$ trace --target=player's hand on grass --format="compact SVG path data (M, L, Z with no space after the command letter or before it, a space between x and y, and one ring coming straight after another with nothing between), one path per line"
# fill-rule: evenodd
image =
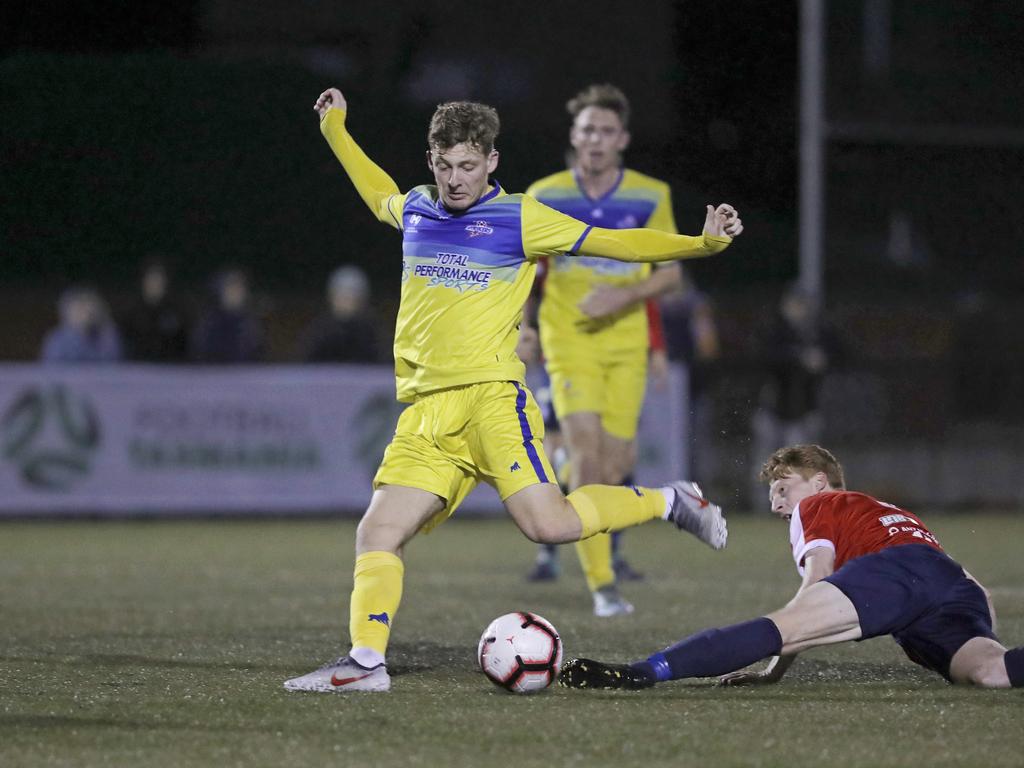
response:
M327 88L318 98L313 108L318 114L321 120L325 117L328 111L333 108L338 109L343 111L347 110L347 104L340 90L336 88Z
M718 686L736 686L768 684L777 682L777 678L763 670L761 671L739 671L720 676L716 684Z
M730 204L720 204L717 208L707 205L706 218L703 232L708 235L735 237L742 233L743 226L737 211Z
M601 319L617 313L633 305L638 299L628 287L605 285L601 284L595 287L583 300L579 305L580 310L588 317L592 319Z

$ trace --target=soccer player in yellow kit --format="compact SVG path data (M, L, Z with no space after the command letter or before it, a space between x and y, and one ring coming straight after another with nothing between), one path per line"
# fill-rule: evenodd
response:
M682 274L678 263L656 265L560 255L550 259L538 318L541 344L551 384L551 397L567 450L570 469L569 489L595 483L631 485L636 455L635 439L646 387L649 340L645 302L682 286ZM644 227L677 234L668 184L623 166L623 154L629 144L630 104L621 90L609 84L594 84L580 91L565 105L573 121L570 131L572 167L534 182L526 191L542 203L588 224L616 229ZM575 544L597 616L614 616L634 610L616 589L611 536L600 534ZM554 556L553 549L542 547L537 560ZM726 542L715 540L706 543L718 549ZM691 484L689 491L702 498L701 490Z
M314 107L321 117L321 130L364 202L378 219L403 231L403 264L401 300L396 324L394 348L398 400L412 403L403 413L374 480L374 494L357 530L354 584L350 602L350 653L283 684L287 690L333 692L390 690L385 657L391 626L400 601L404 571L401 553L411 537L444 521L481 480L495 487L518 528L532 541L563 543L661 518L691 532L722 529L725 522L674 484L659 488L584 486L566 497L559 489L542 445L543 425L538 407L523 382L525 369L515 352L524 301L530 289L537 258L570 252L634 261L660 261L718 253L742 230L742 222L730 205L708 206L703 234L694 238L639 229L616 231L592 227L552 210L526 195L509 195L490 176L497 166L498 115L492 108L464 101L440 105L429 123L427 161L437 186L420 186L402 195L394 181L362 152L345 127L347 105L340 91L332 88L321 94Z

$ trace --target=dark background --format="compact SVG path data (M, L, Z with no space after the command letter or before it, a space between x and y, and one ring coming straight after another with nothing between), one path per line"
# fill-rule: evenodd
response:
M503 118L498 179L512 191L563 166L568 126L564 100L590 81L611 81L626 90L634 105L629 165L671 182L682 231L698 230L704 202L730 201L742 210L747 234L723 257L692 265L692 275L714 300L725 347L717 412L723 436L743 435L757 385L757 354L750 342L786 284L797 276L798 6L796 2L580 2L500 5L400 0L377 9L354 3L216 0L155 4L97 0L4 3L0 19L0 92L4 118L0 141L0 359L31 360L56 317L54 302L64 286L83 279L99 284L115 307L133 293L140 262L154 252L169 258L197 304L213 271L230 262L251 270L270 332L270 360L293 360L295 336L321 304L325 277L340 263L358 263L370 276L382 325L394 317L400 265L398 236L369 216L320 136L311 103L326 86L340 86L350 102L350 129L366 150L404 189L429 180L423 159L426 123L439 100L468 97L494 104ZM869 412L840 405L830 417L831 434L851 441L913 437L952 441L966 428L992 438L1024 423L1024 345L1021 341L1024 225L1017 211L1024 169L1022 4L1008 0L857 1L827 3L827 113L834 135L827 148L826 310L843 333L856 368L880 381L882 404ZM870 20L886 18L886 55L871 54ZM882 137L856 133L863 123L883 128Z

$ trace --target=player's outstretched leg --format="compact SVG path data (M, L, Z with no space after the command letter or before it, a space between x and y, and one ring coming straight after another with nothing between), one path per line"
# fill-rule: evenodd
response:
M697 633L647 658L628 665L611 664L585 659L575 659L565 664L559 676L559 685L576 688L627 688L634 689L650 687L659 682L696 677L716 677L737 670L781 652L783 641L778 627L771 619L762 617L723 628L709 629Z
M558 487L550 483L538 483L524 488L505 498L505 506L521 530L534 542L563 543L586 539L601 533L607 533L657 519L670 520L679 528L690 532L716 549L723 549L727 540L727 528L720 508L704 498L694 483L680 481L661 488L584 485L565 497Z
M589 659L577 658L566 662L561 669L558 680L561 687L596 689L619 689L636 690L654 686L655 680L629 665L611 664Z
M727 524L720 507L705 498L700 488L696 483L688 481L675 481L666 487L675 493L668 517L677 527L690 533L716 550L721 550L726 546L728 538Z

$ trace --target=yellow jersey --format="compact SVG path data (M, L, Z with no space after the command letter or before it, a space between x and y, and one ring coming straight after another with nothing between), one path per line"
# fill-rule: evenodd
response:
M525 367L515 354L524 303L532 285L538 258L583 253L629 261L658 261L717 253L729 245L729 237L668 235L640 229L615 232L591 226L545 206L526 194L506 194L497 182L475 203L464 211L448 211L440 200L435 186L421 186L402 194L392 179L365 155L346 130L344 110L330 109L321 121L321 130L365 203L380 220L403 232L403 262L401 300L396 324L394 350L398 400L409 402L435 390L488 381L524 381Z
M602 258L583 257L575 258L555 257L549 261L539 315L541 342L547 356L559 356L564 349L569 354L606 357L621 351L628 352L648 348L648 322L643 301L608 318L591 319L580 310L581 301L598 285L626 286L645 279L651 274L651 265L644 263L621 263ZM677 231L672 209L670 188L667 183L630 169L621 169L617 181L610 190L599 198L592 198L584 192L575 172L570 169L547 176L531 185L526 192L550 207L592 225L616 229L643 227L673 233Z

